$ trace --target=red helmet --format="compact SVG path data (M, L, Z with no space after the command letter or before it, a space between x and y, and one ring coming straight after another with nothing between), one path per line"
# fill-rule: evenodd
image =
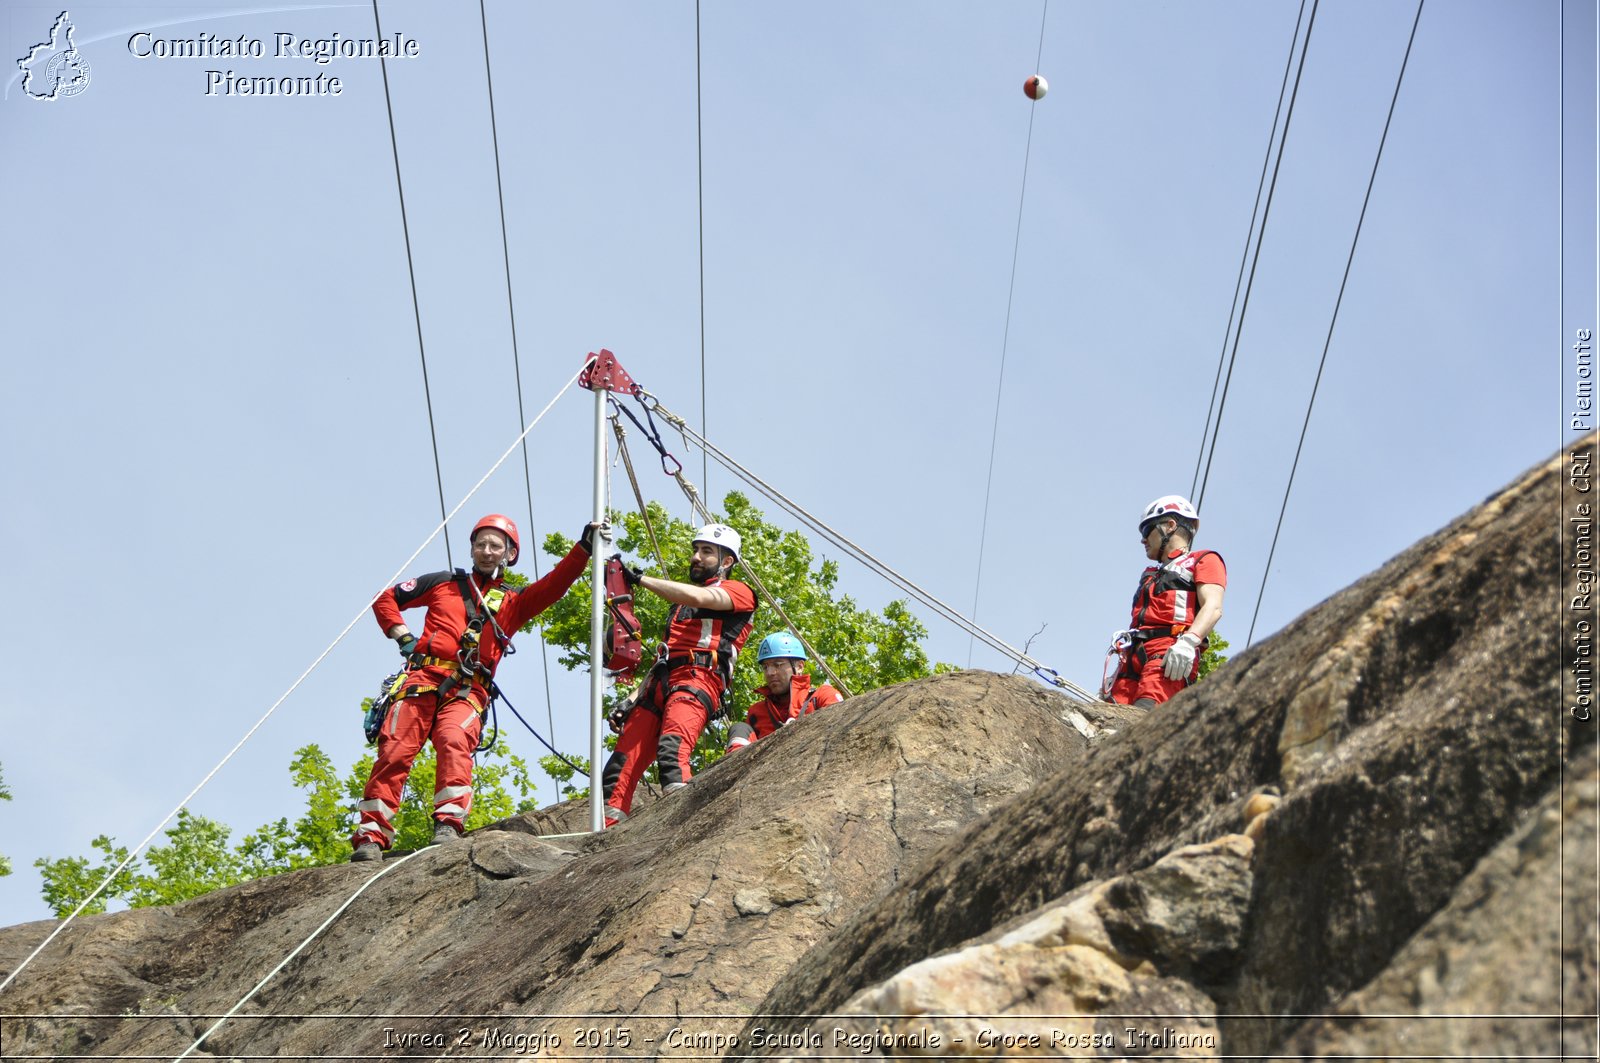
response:
M490 514L479 520L472 530L469 542L473 542L483 529L494 529L505 535L508 540L510 549L506 564L514 566L520 553L519 537L516 525L512 519L500 514Z

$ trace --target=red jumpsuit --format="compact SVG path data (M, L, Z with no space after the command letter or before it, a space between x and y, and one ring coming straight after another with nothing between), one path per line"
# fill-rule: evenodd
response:
M457 683L456 661L470 619L461 581L453 572L437 572L406 581L382 592L372 608L384 633L403 623L401 611L425 606L427 611L416 651L427 659L411 670L390 708L379 736L376 760L359 805L360 823L352 845L372 840L387 850L395 839L393 822L412 763L425 742L431 740L437 756L433 819L463 829L472 801L472 755L477 749L488 692L482 678ZM586 568L591 555L577 543L567 556L543 577L519 590L506 589L502 579L489 580L474 571L468 577L493 610L494 622L508 638L561 597ZM504 650L487 618L477 645L480 664L492 676Z
M738 652L749 637L756 599L749 587L739 581L721 579L704 584L708 589L719 588L731 595L732 609L720 612L676 604L670 613L662 658L645 681L647 686L624 724L616 746L602 773L607 806L628 813L639 780L652 762L658 762L663 785L687 782L692 776L690 757L703 729L720 707L725 688L724 669L730 674Z
M1181 680L1167 680L1163 674L1165 653L1192 622L1199 608L1198 587L1206 583L1226 587L1226 569L1221 555L1213 551L1172 552L1164 565L1152 565L1145 570L1133 600L1131 628L1137 640L1127 654L1111 689L1111 701L1128 705L1144 698L1163 703L1196 679L1200 659L1207 642L1202 640L1191 673Z
M811 690L811 677L803 672L792 677L788 698L782 705L776 704L770 691L765 698L749 707L745 722L734 725L730 733L729 752L741 748L772 733L790 720L844 700L838 690L827 683Z

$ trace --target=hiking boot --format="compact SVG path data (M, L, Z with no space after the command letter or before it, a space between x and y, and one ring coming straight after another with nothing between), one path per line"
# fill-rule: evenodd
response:
M350 862L358 862L381 861L383 857L383 852L380 846L375 842L365 841L355 848L350 858Z
M628 814L620 809L610 806L606 806L604 810L604 828L609 829L628 819Z
M672 794L687 788L690 784L686 782L675 782L666 784L663 788L663 796Z
M453 843L461 837L460 833L453 825L437 821L432 838L432 844L437 845Z

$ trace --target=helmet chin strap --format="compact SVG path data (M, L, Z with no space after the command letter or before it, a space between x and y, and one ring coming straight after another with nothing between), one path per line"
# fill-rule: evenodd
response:
M1164 564L1168 559L1168 549L1170 540L1182 526L1175 521L1173 531L1163 532L1158 550L1159 554L1158 561ZM1193 537L1193 532L1185 529L1188 539L1188 545L1192 547Z

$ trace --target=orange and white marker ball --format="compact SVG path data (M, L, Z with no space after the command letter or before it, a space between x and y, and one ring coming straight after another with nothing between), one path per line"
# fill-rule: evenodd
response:
M1046 79L1039 75L1035 75L1025 80L1024 91L1028 98L1036 101L1044 98L1048 91L1048 84Z

